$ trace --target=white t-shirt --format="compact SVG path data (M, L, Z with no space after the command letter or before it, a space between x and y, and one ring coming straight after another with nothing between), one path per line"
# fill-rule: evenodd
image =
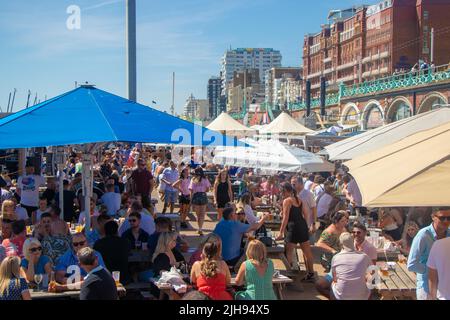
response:
M430 268L437 270L438 275L438 279L437 298L440 300L450 300L450 238L445 238L435 242L432 247L428 258L427 265Z
M320 198L318 203L317 206L317 217L319 218L325 215L328 211L331 203L333 199L333 197L327 193L324 193Z
M362 206L362 196L355 180L353 178L348 184L347 189L348 193L350 193L353 198L353 199L358 207Z
M29 219L28 214L26 209L20 206L17 206L15 210L15 212L17 216L18 220L25 220Z
M41 219L42 214L50 211L50 208L48 208L44 211L39 210L41 209L36 210L36 222L39 222Z
M304 184L304 189L310 191L310 189L313 184L313 182L309 180L307 180Z
M17 187L21 189L21 204L28 206L34 207L38 207L39 197L39 187L45 185L45 180L43 176L35 175L30 175L20 176L17 183Z
M317 185L314 189L314 196L316 199L324 192L325 192L324 186L322 183L321 185Z
M259 221L257 217L254 215L253 210L250 205L249 206L248 204L244 206L244 210L246 218L246 219L250 225L251 225L258 222Z
M155 231L156 230L154 220L152 216L149 214L143 212L145 211L141 211L140 213L141 215L141 219L140 228L147 232L151 236ZM130 229L130 225L128 219L125 219L125 220L122 224L119 229L119 234L121 237L123 233L129 229Z
M84 225L86 222L86 211L84 211L80 213L79 216L78 224ZM93 216L96 217L100 215L100 213L96 210L95 209ZM91 224L92 226L92 221Z
M361 250L359 251L363 252L368 255L371 260L377 260L378 255L377 250L369 241L365 240L362 244L361 246ZM356 241L355 243L355 249L356 247Z
M299 198L304 206L306 212L307 218L307 222L308 226L311 226L313 222L313 210L316 206L316 202L315 202L313 194L309 191L305 189L303 189L298 195Z
M370 291L367 287L365 276L368 268L372 263L369 257L365 253L356 251L352 252L346 252L342 251L333 257L331 264L332 273L336 273L337 281L332 283L332 289L337 300L368 300L370 295Z
M120 208L121 202L121 197L119 193L111 192L106 192L101 198L101 202L106 205L108 209L107 214L110 216L114 216Z

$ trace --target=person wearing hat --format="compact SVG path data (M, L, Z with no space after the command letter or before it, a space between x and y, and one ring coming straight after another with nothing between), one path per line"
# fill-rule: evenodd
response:
M29 161L26 165L26 171L25 175L20 176L17 183L17 194L21 197L20 203L22 207L26 209L29 218L31 219L32 213L38 209L39 197L39 187L45 185L45 178L40 175L36 175L34 166Z

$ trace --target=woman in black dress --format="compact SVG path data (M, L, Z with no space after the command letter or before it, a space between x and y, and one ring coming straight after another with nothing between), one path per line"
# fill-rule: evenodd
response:
M233 201L233 197L232 186L227 170L221 170L217 176L214 185L214 201L217 209L218 215L219 222L222 218L222 214L226 204Z
M309 281L314 281L313 257L309 241L309 233L305 217L306 214L303 206L294 189L290 183L284 182L281 189L283 199L282 222L277 240L285 239L287 260L292 266L292 258L296 245L300 244L305 260L308 273L307 274L304 280Z

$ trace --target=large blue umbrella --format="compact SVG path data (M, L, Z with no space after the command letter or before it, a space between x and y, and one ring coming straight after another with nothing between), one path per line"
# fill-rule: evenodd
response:
M89 197L92 192L91 154L96 146L109 142L142 142L187 145L219 146L230 145L244 145L234 138L227 137L219 133L141 104L120 97L96 88L90 85L85 85L34 106L23 110L0 120L0 149L74 145L83 145L85 156L83 160L83 187L85 198L85 209L89 208ZM60 173L60 195L62 195L62 177ZM86 223L89 228L89 216Z
M52 146L73 145L102 142L141 142L192 145L217 146L222 145L243 145L234 138L228 137L190 122L96 88L92 86L86 85L9 116L0 120L0 149Z

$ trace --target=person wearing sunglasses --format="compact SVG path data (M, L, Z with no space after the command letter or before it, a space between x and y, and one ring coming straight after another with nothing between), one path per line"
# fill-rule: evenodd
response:
M88 247L88 243L86 237L83 233L77 233L72 236L72 248L59 258L55 268L56 274L56 280L58 283L57 287L50 289L56 291L79 290L81 283L88 273L80 266L77 254L82 248ZM80 283L69 283L72 285L68 285L68 281L69 277L73 276L77 269L80 273ZM100 253L96 251L95 252L98 258L98 263L103 267L105 267L104 261Z
M29 238L24 242L23 249L24 257L21 262L21 267L23 271L26 275L26 280L29 282L34 282L34 278L35 274L48 274L50 280L50 275L52 271L52 263L50 258L42 254L43 249L41 243L38 239L34 238Z
M151 172L147 170L146 164L143 159L139 159L137 163L138 165L137 169L134 170L131 175L132 183L132 187L134 195L141 195L143 202L150 203L150 196L152 192L154 185L154 178Z
M351 231L352 235L354 239L355 250L359 252L363 252L368 255L374 265L376 265L377 257L377 250L370 242L366 240L367 230L365 226L359 222L355 222Z
M407 267L409 271L416 273L417 288L416 292L417 296L417 300L427 300L430 295L428 279L428 274L427 263L432 246L438 240L450 237L450 207L434 208L432 215L432 224L420 230L413 240L408 258Z
M150 235L140 227L141 221L141 214L138 212L132 212L128 217L128 221L130 226L131 227L122 234L122 238L127 239L130 243L131 249L136 250L143 250L143 243L147 244L149 240Z

